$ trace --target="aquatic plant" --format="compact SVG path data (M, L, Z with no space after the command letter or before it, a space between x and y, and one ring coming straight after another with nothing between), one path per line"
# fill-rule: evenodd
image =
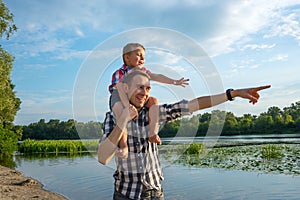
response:
M280 158L284 156L284 154L282 150L282 147L281 146L277 146L274 144L267 144L269 145L265 145L261 147L261 156L262 158L270 160L271 159L275 159Z
M193 166L201 167L220 168L232 170L236 170L257 171L267 173L280 173L285 174L300 175L300 145L296 144L279 144L257 145L253 145L229 147L206 148L203 144L191 144L179 157L174 163ZM178 149L183 149L179 144ZM167 156L163 157L167 160L168 158Z
M21 153L26 153L24 154L33 153L72 153L70 154L87 151L92 149L96 150L97 149L98 141L96 140L88 140L84 141L78 140L44 140L36 141L38 140L26 139L28 140L24 140L21 144L20 142L18 150Z

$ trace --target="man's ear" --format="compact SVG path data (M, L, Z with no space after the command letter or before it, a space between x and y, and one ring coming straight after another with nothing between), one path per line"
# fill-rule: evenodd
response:
M116 84L116 87L118 91L120 99L124 107L130 106L129 105L129 101L127 93L128 92L128 88L127 84L125 84L121 82L120 82Z
M127 84L125 83L123 83L123 88L125 93L128 93L129 88Z

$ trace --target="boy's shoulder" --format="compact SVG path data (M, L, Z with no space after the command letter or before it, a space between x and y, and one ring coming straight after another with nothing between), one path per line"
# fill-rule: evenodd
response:
M118 73L123 72L121 73L126 73L131 69L129 67L124 64L123 63L122 67L121 67L114 71L116 72L113 73Z

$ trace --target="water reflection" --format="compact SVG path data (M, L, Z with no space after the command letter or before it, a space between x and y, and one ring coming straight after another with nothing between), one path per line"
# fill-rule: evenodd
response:
M16 163L14 161L13 156L1 156L0 154L0 165L7 167L12 169L16 167Z

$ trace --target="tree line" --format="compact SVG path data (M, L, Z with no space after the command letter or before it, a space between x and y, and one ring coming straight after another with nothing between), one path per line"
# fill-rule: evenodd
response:
M278 107L274 106L269 108L266 112L261 113L259 116L248 114L238 117L230 112L215 110L208 114L208 112L181 119L178 119L164 125L159 133L160 137L167 137L182 136L186 137L191 136L206 136L209 126L217 127L216 126L221 127L221 135L257 134L269 134L296 133L300 132L300 102L292 103L290 107L286 107L282 110ZM61 121L57 119L52 119L47 122L43 118L38 122L32 123L27 126L17 127L23 131L22 140L27 139L35 139L39 140L50 139L98 139L101 137L103 124L100 122L95 122L91 121L86 123L76 121L72 119L65 121Z
M182 120L176 120L172 122L166 124L160 132L160 137L173 137L177 134L184 136L206 136L209 126L213 127L222 126L221 135L227 135L254 134L277 134L300 133L300 101L293 103L289 107L285 107L281 110L279 107L275 106L269 107L267 111L262 113L258 116L249 114L245 114L239 118L232 113L223 111L215 110L210 113L206 113L197 115L190 118L185 118Z
M65 121L61 121L57 119L50 119L47 123L44 119L40 119L38 122L32 123L26 126L19 126L22 130L22 140L28 139L45 140L74 139L72 140L81 139L91 139L100 138L101 134L102 123L96 122L91 121L86 123L76 121L72 119Z

